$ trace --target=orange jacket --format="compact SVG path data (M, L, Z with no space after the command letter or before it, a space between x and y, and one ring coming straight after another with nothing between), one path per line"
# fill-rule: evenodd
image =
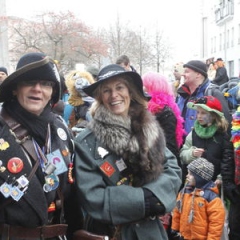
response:
M218 190L215 184L211 181L212 182L207 183L203 188L194 190L192 187L188 186L181 191L178 195L177 200L177 204L173 211L172 225L172 229L179 232L183 236L185 240L219 240L221 237L225 216L225 212L223 203L218 194ZM193 210L193 218L192 222L188 222L191 214L191 210Z

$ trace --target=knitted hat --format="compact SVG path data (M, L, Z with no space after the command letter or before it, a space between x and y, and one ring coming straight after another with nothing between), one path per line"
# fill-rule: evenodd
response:
M4 72L7 76L8 75L7 68L3 67L0 67L0 72Z
M220 116L221 117L225 116L224 115L222 111L222 107L221 103L217 98L210 96L206 96L199 98L194 101L188 102L187 105L188 108L195 109L196 111L197 107L200 107L209 112L214 112Z
M2 102L13 97L13 91L18 83L22 81L37 80L46 80L55 82L57 84L53 90L52 99L53 104L59 101L60 93L60 76L57 69L55 62L43 53L27 53L21 57L17 65L16 71L7 77L0 86L0 102Z
M212 179L214 172L214 165L210 162L208 161L204 158L198 158L194 160L186 167L193 173L194 173L200 177L207 181L210 181Z
M189 68L201 74L202 74L206 79L208 75L207 72L207 64L204 63L204 62L197 60L192 60L182 66L185 68Z
M97 87L101 84L107 80L117 76L128 76L131 80L131 81L136 88L140 94L142 96L148 100L150 96L145 94L143 91L143 85L141 76L138 73L130 71L126 71L124 68L117 64L112 64L105 66L99 73L97 78L97 82L94 83L82 89L87 94L92 97L94 97L94 92Z

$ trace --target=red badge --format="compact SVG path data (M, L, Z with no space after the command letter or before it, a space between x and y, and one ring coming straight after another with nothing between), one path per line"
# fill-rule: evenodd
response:
M48 208L48 212L52 212L56 210L56 205L53 201Z
M21 172L21 171L23 168L23 162L20 158L14 157L10 159L9 160L7 164L7 168L9 171L9 172L13 173L17 173Z
M106 175L109 177L111 177L115 171L114 167L109 163L108 162L104 162L100 167L100 168L104 173Z

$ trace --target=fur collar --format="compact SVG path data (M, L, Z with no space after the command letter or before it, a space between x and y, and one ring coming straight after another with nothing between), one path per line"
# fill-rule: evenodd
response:
M128 167L132 170L133 178L133 186L141 186L144 184L154 180L162 173L162 165L164 161L165 141L163 130L160 127L154 116L143 107L135 103L130 106L129 116L125 118L120 116L115 115L110 112L103 106L101 106L96 110L95 115L90 125L91 130L95 133L96 138L102 143L111 151L123 158Z

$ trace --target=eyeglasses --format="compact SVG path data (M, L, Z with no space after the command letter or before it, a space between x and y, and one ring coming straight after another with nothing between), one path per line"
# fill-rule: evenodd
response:
M43 80L25 80L27 81L22 81L19 83L23 86L30 86L32 87L36 85L36 84L40 84L41 87L46 88L54 87L55 85L55 83L51 81Z

